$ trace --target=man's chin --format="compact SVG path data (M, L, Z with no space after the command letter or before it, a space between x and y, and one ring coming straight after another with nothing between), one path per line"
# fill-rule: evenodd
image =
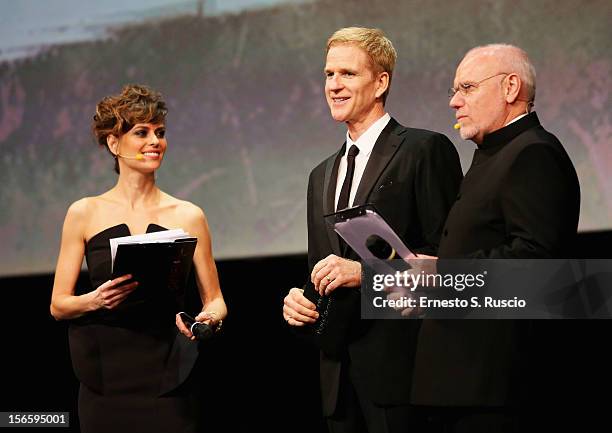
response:
M330 110L331 117L336 121L339 122L343 122L347 121L347 116L343 111L341 112L338 110L332 110L334 109Z
M460 130L460 135L462 139L466 140L470 140L477 136L479 131L477 130L479 129L473 126L462 126Z

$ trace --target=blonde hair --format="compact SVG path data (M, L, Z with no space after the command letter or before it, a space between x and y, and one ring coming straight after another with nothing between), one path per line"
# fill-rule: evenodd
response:
M373 67L378 72L386 72L389 76L389 84L386 91L382 96L384 104L389 93L393 72L397 57L397 53L390 40L384 34L382 30L374 28L354 27L348 27L337 30L327 41L327 53L333 45L348 44L353 44L364 50L367 53Z

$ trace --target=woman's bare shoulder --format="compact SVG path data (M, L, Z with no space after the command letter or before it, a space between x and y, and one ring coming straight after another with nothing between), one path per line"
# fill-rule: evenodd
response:
M189 201L180 199L164 193L165 197L164 198L167 204L175 209L175 213L183 218L187 219L191 221L203 220L205 218L203 210L197 205Z
M108 192L95 196L90 196L84 197L72 203L69 208L67 212L77 214L83 217L89 215L93 213L102 206L109 201Z
M78 200L77 200L70 205L67 212L67 217L76 217L83 218L88 215L93 204L92 197L84 197Z

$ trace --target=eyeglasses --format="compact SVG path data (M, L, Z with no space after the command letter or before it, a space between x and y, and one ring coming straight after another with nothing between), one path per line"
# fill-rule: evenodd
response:
M492 78L502 75L509 75L509 73L497 73L497 74L487 77L479 81L475 82L469 82L459 83L457 88L452 87L448 89L448 94L449 98L454 97L457 92L460 92L462 96L467 96L476 89L477 89L480 84Z

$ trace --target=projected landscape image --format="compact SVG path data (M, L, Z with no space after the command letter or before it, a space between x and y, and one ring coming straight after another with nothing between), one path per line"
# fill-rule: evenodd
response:
M309 171L344 142L345 129L331 120L323 95L323 70L326 38L337 28L350 25L380 26L394 43L399 55L388 103L388 111L403 124L447 133L459 150L464 170L470 165L474 144L462 141L452 127L454 116L445 94L461 56L472 46L495 42L511 42L526 49L536 65L538 86L535 108L545 128L559 136L578 170L582 189L581 230L611 229L612 223L612 139L611 101L612 63L609 1L589 1L576 14L574 1L468 1L464 2L375 0L346 2L316 1L272 4L238 11L202 13L186 8L175 14L111 26L94 39L42 46L25 56L0 59L0 240L0 276L53 271L64 217L68 205L83 196L100 194L115 183L112 157L93 140L89 127L96 103L102 96L118 92L124 83L145 83L162 92L171 108L167 121L169 150L157 180L163 190L202 206L209 220L217 259L306 252L306 184Z

